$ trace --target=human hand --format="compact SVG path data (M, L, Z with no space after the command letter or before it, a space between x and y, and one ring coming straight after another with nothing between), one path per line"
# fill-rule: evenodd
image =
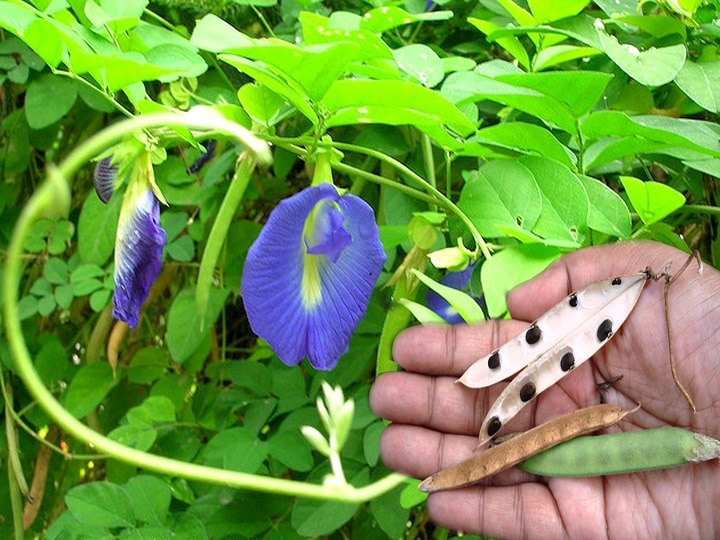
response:
M596 280L643 271L648 266L659 273L672 261L671 273L685 262L688 255L666 245L650 242L633 242L582 249L562 258L535 279L518 287L508 295L508 306L514 320L491 321L479 326L433 326L409 328L395 340L394 358L406 371L381 375L373 386L370 398L374 413L391 421L381 440L381 456L388 467L421 479L464 460L474 451L483 416L507 383L476 391L454 382L472 362L524 331L529 324L570 293ZM608 432L674 426L720 438L720 399L716 398L720 384L720 272L708 266L700 277L691 265L669 290L669 310L675 362L679 378L694 400L698 411L694 415L671 378L663 297L664 282L648 282L628 320L596 355L529 403L499 434L523 431L558 416L599 402L595 385L622 374L624 378L609 390L605 401L630 409L640 402L642 407ZM427 504L432 520L451 529L502 537L715 537L720 529L720 462L714 461L664 470L590 478L540 478L514 468L487 479L475 486L430 494Z

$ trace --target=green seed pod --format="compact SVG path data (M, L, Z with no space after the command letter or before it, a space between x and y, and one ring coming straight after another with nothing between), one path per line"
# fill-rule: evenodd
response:
M710 437L675 427L660 428L593 436L577 437L535 455L519 464L519 468L531 473L544 476L569 477L583 477L635 472L672 467L694 462L704 461L720 457L720 442Z

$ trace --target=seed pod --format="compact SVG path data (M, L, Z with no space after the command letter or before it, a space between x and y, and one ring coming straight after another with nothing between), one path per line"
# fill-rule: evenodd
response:
M589 358L606 343L630 314L649 276L647 271L633 275L613 278L592 283L583 289L571 294L530 325L526 331L487 356L475 362L458 381L472 388L485 387L504 379L524 366L528 366L507 386L487 413L480 431L479 446L493 437L505 423L515 416L524 405Z
M579 437L544 451L519 464L519 468L537 475L567 477L583 477L635 472L672 467L694 462L700 462L720 457L720 442L710 437L675 427L659 428L594 436Z
M634 410L625 410L615 405L603 404L577 410L519 434L499 445L475 453L467 459L456 465L440 471L425 479L419 486L420 491L431 492L470 485L484 478L498 473L546 449L572 438L615 424Z

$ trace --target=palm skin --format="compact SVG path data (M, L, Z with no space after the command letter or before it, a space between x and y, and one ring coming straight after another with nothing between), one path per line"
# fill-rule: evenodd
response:
M632 274L650 267L659 273L671 262L676 270L686 261L687 254L664 245L651 242L633 242L584 249L563 257L535 279L511 291L507 303L514 320L493 321L477 326L434 326L409 328L396 339L392 353L405 372L386 373L378 378L371 391L371 405L376 414L391 421L381 440L381 455L387 467L422 479L471 455L485 414L506 383L474 391L454 382L470 364L525 330L528 324L573 291L599 279ZM648 282L628 320L596 355L528 404L506 427L499 434L522 431L573 410L599 402L596 384L620 375L624 378L608 391L606 401L629 409L640 403L643 407L607 432L677 426L720 439L720 272L707 265L699 277L694 262L670 288L669 301L673 349L678 376L698 407L695 415L673 382L669 364L662 282ZM713 461L664 470L590 478L541 478L512 468L474 486L431 494L427 502L431 519L447 528L499 537L576 538L717 537L720 526L720 463Z

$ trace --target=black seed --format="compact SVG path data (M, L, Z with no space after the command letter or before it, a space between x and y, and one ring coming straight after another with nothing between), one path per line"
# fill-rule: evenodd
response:
M488 367L489 369L494 370L500 367L500 360L499 353L500 352L496 351L492 353L488 359Z
M487 426L487 432L488 436L493 436L499 431L502 426L500 419L496 415L488 421Z
M578 303L577 293L572 293L569 298L569 305L572 307L577 307Z
M612 321L606 318L599 326L597 330L597 336L598 340L602 342L606 340L611 337L613 333L612 326Z
M536 388L533 382L527 382L521 389L519 394L522 402L527 402L535 396L536 392Z
M532 324L528 329L525 336L526 342L531 345L535 344L540 340L541 336L541 330L535 325L537 324Z
M560 366L563 372L567 372L574 368L575 360L574 356L572 352L567 352L569 353L564 354L561 359Z
M621 278L619 277L617 277L612 280L612 285L616 286L621 284L622 282Z

